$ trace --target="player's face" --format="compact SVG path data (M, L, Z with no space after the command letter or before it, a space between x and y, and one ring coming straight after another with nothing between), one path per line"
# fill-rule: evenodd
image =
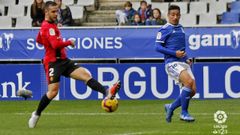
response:
M180 11L176 9L177 10L170 10L168 14L169 23L173 24L174 25L180 24L179 23L180 18L181 14L180 16Z
M49 6L49 8L45 11L48 18L48 21L55 22L57 18L58 12L58 7L56 6Z

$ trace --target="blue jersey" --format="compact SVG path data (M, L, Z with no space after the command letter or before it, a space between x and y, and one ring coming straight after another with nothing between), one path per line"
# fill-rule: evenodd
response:
M156 50L164 54L165 63L173 62L175 61L186 62L187 58L187 56L180 58L176 57L176 51L178 50L185 51L186 44L185 41L185 33L183 29L182 25L178 24L179 25L173 25L169 23L168 23L161 27L157 35L156 40Z

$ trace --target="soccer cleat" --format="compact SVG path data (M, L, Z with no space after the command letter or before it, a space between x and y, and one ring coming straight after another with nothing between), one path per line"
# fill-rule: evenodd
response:
M180 116L180 120L182 120L188 122L194 122L195 120L191 115L187 113L188 114L181 114Z
M36 111L34 111L31 116L31 119L30 117L28 124L30 129L31 128L35 128L36 125L40 117L41 116L36 115Z
M169 124L171 121L171 119L173 115L173 112L170 108L170 104L165 104L164 108L165 107L166 116L166 120Z
M119 81L118 81L110 88L109 88L107 97L106 98L110 99L114 99L116 95L116 94L119 90L121 86L121 82Z

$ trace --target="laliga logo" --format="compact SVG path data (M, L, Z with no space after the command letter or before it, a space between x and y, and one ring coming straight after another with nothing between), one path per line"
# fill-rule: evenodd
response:
M240 41L240 31L236 31L234 29L231 33L231 47L235 49L237 49L239 45Z
M2 35L1 33L0 40L0 49L1 47L4 51L8 51L10 48L11 41L12 41L14 36L13 33L3 33Z
M217 122L219 124L225 123L227 119L227 116L225 112L220 110L219 110L214 114L214 118L215 122Z

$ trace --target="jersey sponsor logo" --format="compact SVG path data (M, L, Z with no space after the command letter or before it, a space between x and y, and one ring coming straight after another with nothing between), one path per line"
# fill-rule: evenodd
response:
M52 28L49 29L49 33L51 36L55 36L56 34L55 35L55 30Z

